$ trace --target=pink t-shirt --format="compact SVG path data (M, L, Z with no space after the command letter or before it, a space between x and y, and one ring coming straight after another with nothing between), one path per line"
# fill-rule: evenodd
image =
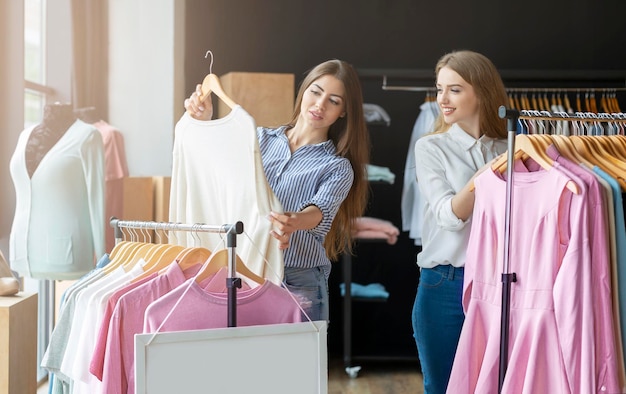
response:
M105 346L96 345L96 349L100 351L104 348L104 354L94 352L93 358L103 358L102 377L102 387L104 393L134 393L134 335L142 332L144 312L150 303L169 292L197 273L202 264L196 265L183 272L177 263L172 263L164 273L127 292L119 298L111 315Z
M227 303L227 295L223 293L213 293L207 292L199 285L195 281L191 280L154 302L146 309L143 333L190 330L217 328L224 328L228 326ZM237 326L246 326L301 322L301 312L297 302L287 290L269 281L265 281L263 285L247 290L237 291Z
M102 377L104 365L104 358L107 338L110 325L109 325L114 308L120 297L131 290L156 277L158 273L154 273L135 282L133 282L123 287L112 294L109 298L105 309L100 327L97 335L96 344L92 357L89 368L90 373L95 376L98 380L102 381Z

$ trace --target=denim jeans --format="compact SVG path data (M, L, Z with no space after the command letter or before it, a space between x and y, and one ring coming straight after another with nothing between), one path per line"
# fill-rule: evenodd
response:
M464 319L464 313L462 307L463 276L464 269L446 265L440 265L429 269L423 268L420 272L420 277L412 315L412 322L423 378L425 393L430 394L445 394L449 379L460 334Z
M314 321L321 320L329 321L329 298L328 283L323 270L319 267L307 268L285 267L284 274L284 281L289 291L293 293L299 301L307 316L303 315L301 320L304 322L310 320Z

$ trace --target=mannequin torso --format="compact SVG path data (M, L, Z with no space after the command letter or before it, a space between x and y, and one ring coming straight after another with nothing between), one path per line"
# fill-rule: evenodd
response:
M48 151L56 144L70 126L75 122L76 118L73 111L73 107L69 104L64 104L56 103L54 104L46 105L44 109L44 115L42 123L36 126L32 131L25 149L25 157L28 174L32 177L39 164Z

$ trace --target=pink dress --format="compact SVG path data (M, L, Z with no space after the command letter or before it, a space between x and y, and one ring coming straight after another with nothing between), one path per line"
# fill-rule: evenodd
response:
M575 195L564 186L571 179L554 168L549 171L515 172L511 213L510 272L516 272L517 282L511 284L510 320L508 348L508 366L502 389L502 393L594 393L606 388L603 381L596 379L596 365L604 360L596 360L594 345L593 298L586 189ZM498 393L501 310L506 184L501 175L486 171L475 179L476 200L465 268L463 304L466 315L448 387L448 393Z

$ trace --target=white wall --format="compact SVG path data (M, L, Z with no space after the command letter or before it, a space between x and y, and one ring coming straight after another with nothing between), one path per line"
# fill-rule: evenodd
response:
M173 137L174 126L184 110L182 104L185 96L183 66L184 36L184 0L109 0L109 122L120 130L124 137L130 176L171 176Z
M110 36L109 47L101 49L110 51L109 103L110 113L108 121L120 129L124 135L128 162L131 176L171 175L171 169L174 125L184 111L182 103L188 92L184 91L183 57L184 49L184 16L185 0L109 0L109 28ZM0 51L3 55L0 64L0 248L8 259L9 253L9 235L15 207L15 193L9 171L9 161L23 127L24 67L24 46L22 38L24 27L24 9L22 1L0 0ZM51 12L67 12L68 0L50 0ZM59 93L55 100L70 101L69 82L63 86L53 86ZM55 79L68 80L70 68L67 64L60 64L51 71L59 73ZM71 43L69 37L48 37L48 39ZM49 62L63 61L51 51ZM48 25L51 34L58 30Z
M24 9L22 1L0 0L0 51L3 55L0 64L0 199L0 248L7 259L9 258L9 236L15 208L15 193L9 170L9 161L17 142L18 136L24 125L23 109L24 99L24 41L13 39L17 37L23 37L24 27Z

